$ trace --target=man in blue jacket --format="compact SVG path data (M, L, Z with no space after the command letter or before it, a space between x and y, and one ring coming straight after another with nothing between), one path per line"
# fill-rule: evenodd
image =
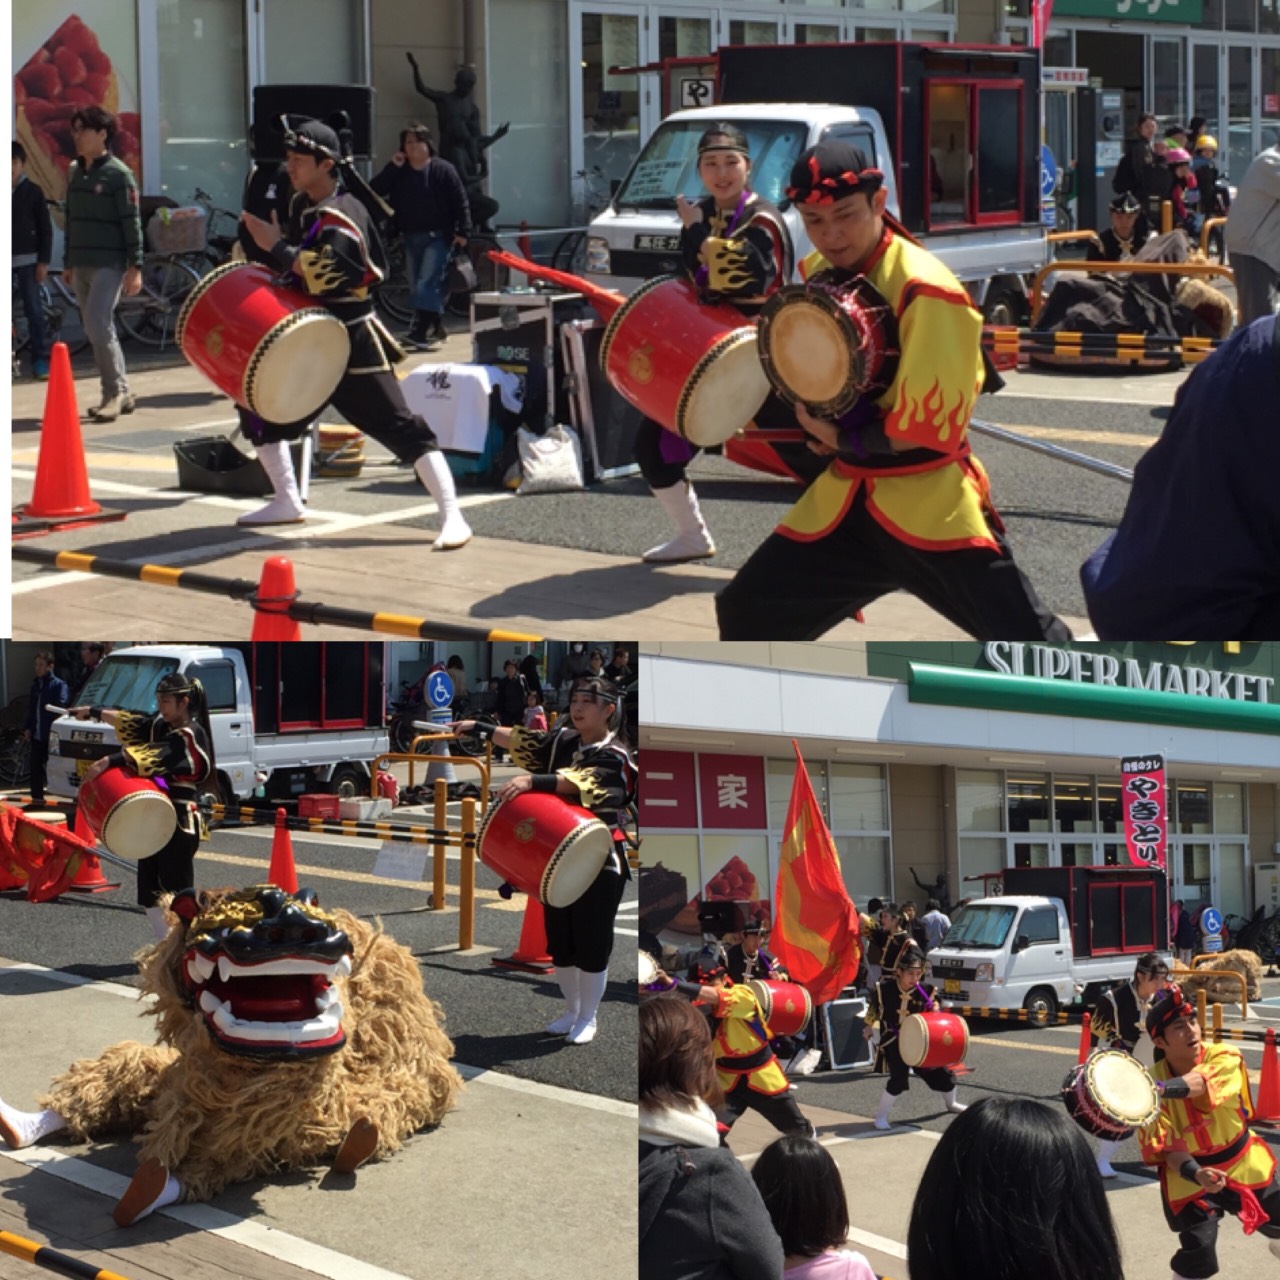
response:
M1186 639L1268 639L1280 634L1280 500L1276 497L1275 477L1280 468L1280 434L1276 430L1276 407L1280 402L1280 319L1272 315L1239 330L1193 372L1180 389L1162 435L1136 466L1132 491L1119 528L1087 560L1080 571L1089 614L1100 640L1177 635Z
M34 378L44 380L49 374L49 337L45 329L43 301L39 289L46 277L52 250L52 227L44 190L25 174L26 153L21 143L14 141L12 168L12 271L27 321Z
M44 797L50 730L57 713L45 709L50 706L66 707L70 699L67 684L53 673L54 661L51 651L39 651L34 660L35 678L30 689L24 737L30 742L30 789L33 800L43 802Z

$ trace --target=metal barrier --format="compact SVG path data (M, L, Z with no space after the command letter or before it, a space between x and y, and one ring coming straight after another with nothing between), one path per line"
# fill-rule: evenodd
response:
M1224 342L1220 339L1170 334L1152 334L1137 332L1091 333L1063 330L1046 331L1008 326L985 326L983 332L983 345L993 357L1014 358L1020 366L1037 354L1059 356L1067 355L1136 362L1152 359L1169 360L1176 357L1188 364L1196 364L1207 358Z
M962 1016L988 1019L1026 1021L1031 1020L1031 1016L1026 1009L1004 1009L981 1006L958 1005L946 1002L945 998L941 998L942 1007L948 1011ZM1059 1010L1052 1019L1043 1019L1040 1025L1063 1024L1074 1021L1081 1021L1086 1014L1084 1010L1078 1013Z
M99 1268L92 1264L59 1252L9 1232L0 1230L0 1253L34 1263L38 1267L80 1280L128 1280L124 1276L114 1271Z
M1233 979L1239 983L1241 990L1241 996L1240 1003L1243 1017L1248 1017L1247 988L1247 981L1245 976L1234 970L1222 969L1205 970L1216 978L1221 977ZM1222 953L1203 953L1192 957L1191 968L1193 972L1199 967L1202 961L1219 959Z
M269 610L262 607L269 602L258 599L259 584L249 580L224 578L201 572L161 565L107 559L94 553L49 550L18 544L11 548L12 559L70 572L82 572L179 588L248 602L255 610L301 623L332 625L413 638L535 642L543 637L453 624L384 612L365 612L296 599L284 604L277 600Z
M1035 440L983 420L970 419L969 430L1035 452L1114 478L1131 483L1133 478L1132 470L1047 442Z
M1122 262L1085 262L1081 260L1061 259L1048 264L1037 272L1033 283L1031 299L1031 313L1033 322L1038 318L1043 304L1043 284L1045 279L1058 272L1069 271L1102 274L1167 274L1193 276L1222 276L1234 284L1234 274L1231 268L1216 263L1186 263L1172 264L1130 261Z
M207 813L222 830L235 826L280 825L289 830L315 834L332 834L358 838L386 840L431 846L434 856L432 910L444 910L446 881L445 872L446 847L457 846L461 850L459 950L469 950L474 944L475 865L477 853L476 801L468 798L462 802L461 827L456 833L447 828L444 807L447 784L441 779L436 783L433 827L379 820L352 820L277 816L276 807L257 808L239 803L232 804L212 803ZM390 755L377 758L379 763L387 759L409 758Z
M456 734L419 734L411 740L409 753L387 753L376 757L371 770L371 798L376 794L376 777L378 769L384 761L409 762L409 777L408 786L414 786L415 762L456 764L467 763L478 769L481 775L481 814L487 809L492 765L492 744L490 739L483 761L470 755L446 755L418 752L418 743L443 740L456 741Z
M1224 216L1205 219L1201 229L1199 250L1207 257L1210 232L1220 226L1225 227L1227 220ZM1223 246L1225 258L1225 241Z
M1082 229L1079 230L1049 233L1046 238L1051 244L1062 243L1068 243L1080 241L1089 241L1102 252L1103 244L1097 232L1092 230Z

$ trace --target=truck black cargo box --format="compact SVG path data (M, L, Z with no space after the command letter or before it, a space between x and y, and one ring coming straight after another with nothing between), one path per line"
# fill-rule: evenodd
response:
M1064 902L1071 924L1073 949L1077 958L1169 950L1166 873L1157 869L1109 867L1054 867L1046 868L1009 868L1003 875L1004 895L1031 895L1058 898Z

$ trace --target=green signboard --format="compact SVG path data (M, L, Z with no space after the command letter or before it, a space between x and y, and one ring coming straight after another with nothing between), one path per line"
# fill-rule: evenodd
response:
M986 643L919 643L869 642L866 647L868 676L908 681L910 663L959 668L1058 684L1165 694L1180 694L1232 702L1280 704L1280 644L1265 642L1151 642L1055 644L1007 641Z
M1077 17L1100 18L1112 21L1157 22L1184 25L1199 25L1202 20L1203 0L1055 0L1052 17Z

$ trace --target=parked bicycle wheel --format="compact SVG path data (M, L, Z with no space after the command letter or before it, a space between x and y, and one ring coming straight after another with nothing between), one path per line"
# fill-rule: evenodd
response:
M17 788L25 786L29 782L30 770L30 743L18 733L8 737L0 746L0 786L7 788Z
M1258 939L1257 949L1261 958L1265 963L1272 964L1280 963L1280 913L1269 918L1263 926Z
M482 757L486 751L487 738L473 732L458 734L456 740L458 748L467 756L476 757ZM467 717L474 721L477 726L484 725L491 729L499 727L500 723L497 717L488 713L481 712Z
M116 312L117 324L123 335L146 345L163 349L174 342L178 318L183 302L201 277L193 267L180 257L149 257L143 262L141 290L131 298L122 298Z
M395 323L408 323L413 317L408 261L403 238L398 235L388 235L384 241L388 262L387 280L377 289L376 305L385 318Z

